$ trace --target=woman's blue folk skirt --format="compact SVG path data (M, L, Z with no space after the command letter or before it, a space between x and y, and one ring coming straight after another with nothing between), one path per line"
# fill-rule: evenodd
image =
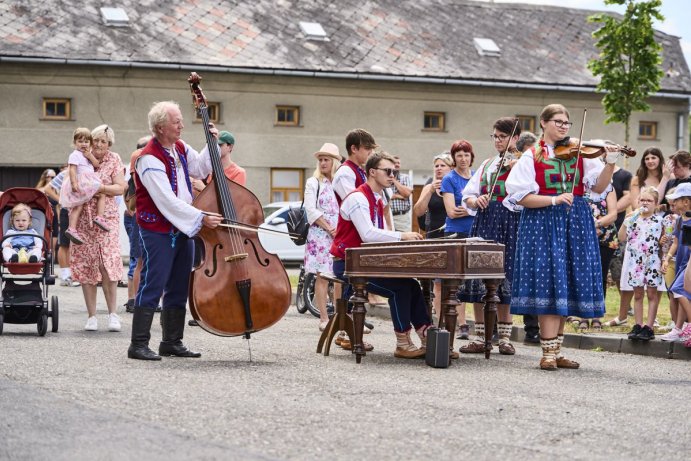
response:
M511 305L511 314L575 316L585 318L597 318L603 316L605 311L598 241L590 208L581 196L575 196L572 206L562 205L525 209L521 212L514 266Z
M497 242L505 245L504 268L505 278L500 284L497 291L501 304L510 304L512 280L514 269L514 258L517 234L520 217L520 213L510 211L498 201L492 201L486 209L478 211L472 226L470 236L479 237ZM457 297L460 302L482 303L486 292L483 280L470 280L461 285Z

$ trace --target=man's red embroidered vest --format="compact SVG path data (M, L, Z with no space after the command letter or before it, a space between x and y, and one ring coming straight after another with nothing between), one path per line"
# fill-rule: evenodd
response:
M343 163L341 167L348 166L354 172L355 178L355 190L366 182L366 177L364 172L361 167L360 167L350 160L348 159ZM337 202L340 208L342 201L338 195L339 194L335 194L336 196Z
M135 168L133 173L135 178L136 208L136 217L137 223L141 228L154 232L165 233L172 232L174 229L172 225L163 215L158 209L146 188L142 185ZM163 163L169 181L173 191L177 196L178 181L174 158L166 152L158 141L153 137L146 146L142 149L141 156L152 155ZM189 177L187 167L186 149L184 143L178 140L174 145L183 165L185 176L185 181L189 183Z
M343 259L345 259L345 250L348 248L355 248L362 245L362 240L353 222L345 219L339 214L339 216L336 233L330 251L333 256ZM364 194L369 203L370 218L379 228L383 228L383 206L380 200L375 202L375 197L373 192L366 182L348 195L359 192ZM375 209L377 212L375 216Z

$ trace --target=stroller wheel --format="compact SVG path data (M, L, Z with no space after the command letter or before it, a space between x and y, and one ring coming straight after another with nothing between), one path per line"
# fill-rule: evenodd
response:
M42 314L37 323L37 328L39 336L45 336L46 332L47 332L48 320L48 315L44 313L45 314Z
M59 320L59 314L58 297L54 295L51 298L51 310L50 314L51 318L51 324L52 326L51 331L54 333L58 332Z

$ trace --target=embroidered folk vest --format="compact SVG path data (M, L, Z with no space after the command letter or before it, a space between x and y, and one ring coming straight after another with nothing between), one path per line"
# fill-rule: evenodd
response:
M362 245L362 240L353 222L345 219L339 214L339 216L336 233L330 251L333 256L343 259L345 259L345 250L348 248L355 248ZM381 199L375 201L375 197L373 192L368 184L364 183L349 195L356 193L363 193L368 200L369 204L370 217L374 225L383 230L383 205Z
M164 233L174 232L175 230L172 225L163 215L156 206L148 191L142 184L135 169L133 173L135 178L136 208L136 216L137 224L143 229L155 232ZM163 163L171 188L176 196L178 192L178 185L177 170L174 157L167 152L155 138L152 138L142 151L141 156L152 155ZM175 147L183 167L184 175L184 179L188 186L188 190L192 190L188 169L185 145L182 141L176 141Z

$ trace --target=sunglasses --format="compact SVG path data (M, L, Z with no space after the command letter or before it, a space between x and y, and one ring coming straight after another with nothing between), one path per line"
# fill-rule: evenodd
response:
M376 169L385 172L387 176L394 176L395 170L392 168L374 168Z

